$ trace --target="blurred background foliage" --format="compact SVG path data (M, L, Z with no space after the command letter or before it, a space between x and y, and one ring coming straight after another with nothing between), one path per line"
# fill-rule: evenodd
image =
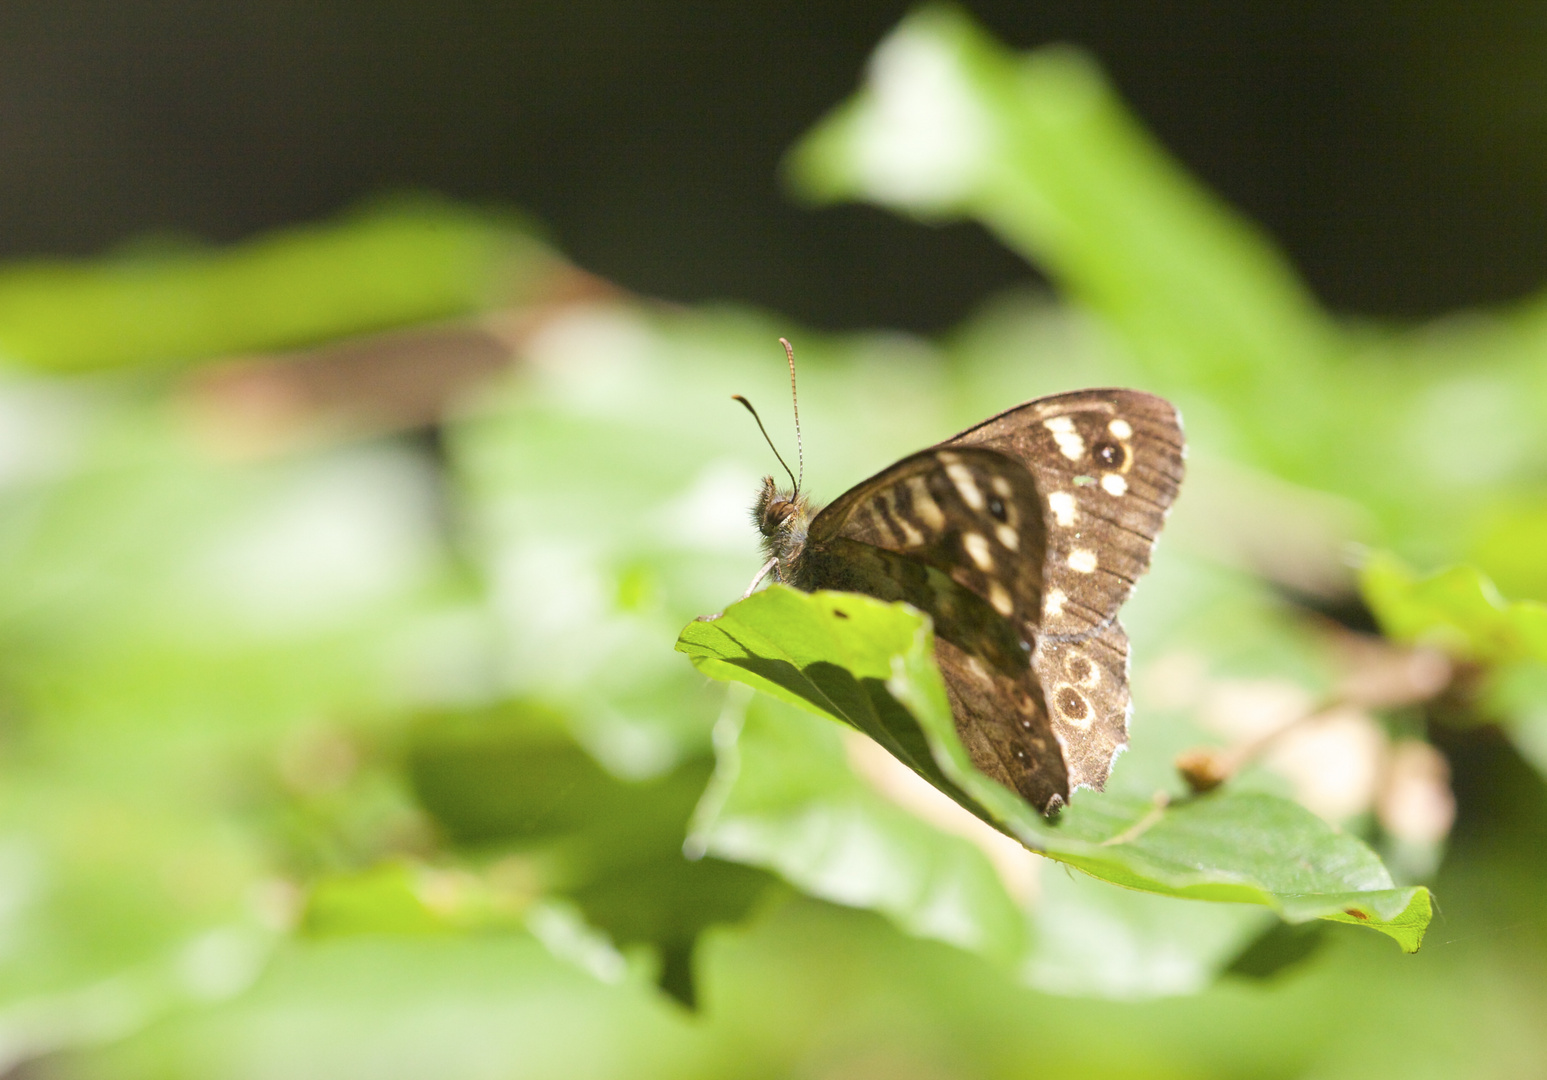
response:
M1455 4L1410 13L1303 11L1291 27L1335 57L1375 40L1319 112L1245 180L1222 148L1301 101L1263 103L1289 78L1272 64L1214 70L1236 93L1153 106L1195 15L1099 6L1003 36L1087 40L1168 145L1217 149L1203 174L1268 223L1303 269L1168 155L1089 54L1059 46L1020 53L954 11L863 8L820 24L756 6L670 51L676 8L336 9L313 18L278 4L229 10L197 51L217 96L191 94L156 59L184 47L177 4L150 15L7 7L9 67L43 104L4 113L16 154L0 171L12 259L0 284L0 1072L29 1077L1010 1076L1060 1069L1101 1076L1530 1076L1546 1056L1547 620L1547 324L1539 297L1541 75L1517 7L1488 8L1491 49L1412 90L1416 58L1454 44ZM1125 614L1136 652L1134 745L1112 777L1119 796L1179 790L1173 760L1199 745L1245 756L1230 789L1281 794L1371 843L1400 882L1433 884L1441 908L1421 954L1345 927L1283 927L1262 909L1143 896L1063 872L954 814L872 748L819 718L710 684L670 648L683 623L736 597L758 562L745 512L768 455L727 395L742 391L775 417L786 392L777 336L800 350L810 489L829 496L908 452L1024 398L1082 385L1132 384L1172 396L1189 422L1190 476L1152 573ZM799 197L849 210L769 210L730 180L735 139L621 177L605 157L674 133L680 114L646 111L640 69L708 112L729 107L703 43L721 35L760 57L737 76L792 117L740 163L772 188L777 157ZM437 124L447 111L495 109L583 54L593 95L641 97L604 127L578 89L501 143ZM149 182L157 146L189 149L231 116L268 139L209 143L246 166L284 152L220 194ZM344 160L374 139L421 150L370 181L472 197L346 201ZM1377 180L1405 163L1444 210L1418 230ZM258 77L283 43L338 34L350 47L298 52L273 96ZM551 162L546 189L491 191L504 159ZM1453 128L1472 154L1453 174L1412 147ZM1345 171L1326 125L1352 128L1380 167ZM637 215L649 176L668 177L677 214ZM1512 249L1465 245L1508 204ZM516 37L529 64L455 63ZM1233 25L1261 43L1285 28L1240 6ZM475 197L517 197L553 234ZM972 7L995 30L1014 20L991 4Z

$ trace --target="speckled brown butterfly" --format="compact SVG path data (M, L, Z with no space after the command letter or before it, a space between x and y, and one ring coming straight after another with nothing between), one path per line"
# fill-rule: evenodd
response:
M791 472L792 488L780 491L767 476L752 512L768 557L752 588L766 575L803 590L838 589L909 603L933 616L937 657L960 736L975 765L1047 813L1059 808L1079 785L1102 789L1117 753L1126 746L1130 697L1127 683L1128 640L1116 614L1147 567L1155 541L1182 479L1185 444L1176 408L1157 396L1128 389L1092 389L1050 396L1017 406L886 468L818 511ZM793 354L785 343L794 390Z

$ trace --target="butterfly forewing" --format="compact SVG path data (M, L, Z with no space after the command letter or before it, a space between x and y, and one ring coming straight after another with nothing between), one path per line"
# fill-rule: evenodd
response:
M1054 396L1030 403L993 418L955 437L947 445L991 447L1013 458L1031 472L1042 501L1047 540L1041 632L1045 635L1080 635L1111 620L1149 564L1152 549L1181 481L1184 442L1175 408L1159 397L1132 390L1095 390Z
M831 538L840 537L890 550L941 570L960 586L979 596L1031 641L1041 614L1044 531L1036 485L1026 467L994 450L965 449L929 449L906 458L845 494L818 515L811 525L807 550L819 549Z

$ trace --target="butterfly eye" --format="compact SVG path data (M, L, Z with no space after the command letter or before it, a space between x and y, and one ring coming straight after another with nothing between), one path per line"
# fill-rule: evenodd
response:
M991 515L997 520L1001 522L1007 522L1007 511L1004 503L999 497L990 497L987 504L988 509Z
M1094 447L1093 453L1097 461L1109 468L1119 468L1123 465L1126 455L1123 447L1117 444L1109 442L1101 442Z
M787 499L779 498L768 503L763 512L759 530L766 536L773 536L796 512L795 505Z

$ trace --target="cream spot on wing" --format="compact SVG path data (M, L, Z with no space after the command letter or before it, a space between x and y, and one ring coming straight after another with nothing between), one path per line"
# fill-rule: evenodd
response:
M966 660L966 667L979 681L987 683L992 683L992 678L977 657L968 654Z
M865 510L868 516L868 520L871 530L879 536L884 537L895 542L895 536L878 508L873 501L865 503Z
M1053 492L1048 497L1048 504L1057 525L1061 527L1069 527L1073 525L1077 515L1075 498L1069 492Z
M890 490L885 490L876 497L883 505L885 513L883 516L892 524L894 532L900 532L903 545L907 547L918 547L925 543L925 535L900 513L894 493Z
M1102 476L1101 486L1107 493L1113 496L1123 496L1127 490L1127 480L1119 473L1109 473Z
M969 532L963 535L962 542L969 556L977 567L984 572L993 571L994 563L989 542L981 533Z
M940 462L947 465L956 463L960 461L960 457L956 453L945 450L937 451L936 457Z
M1133 430L1130 424L1126 421L1119 418L1111 421L1108 426L1109 430L1115 437L1125 440L1131 438Z
M1013 552L1019 552L1019 540L1018 533L1007 524L998 524L995 530L996 537L1004 547Z
M986 501L971 472L966 466L954 461L946 466L946 474L964 501L971 509L981 511L986 507Z
M1009 499L1013 492L1012 486L1006 478L999 475L994 475L991 480L991 486L996 494L1005 499Z
M1066 561L1069 568L1079 573L1086 574L1094 572L1098 565L1097 557L1092 550L1081 548L1075 548L1069 554Z
M912 498L912 511L924 526L934 532L943 531L945 524L945 516L931 495L923 478L915 476L909 478L907 482Z
M1054 588L1048 591L1044 599L1044 616L1049 617L1057 617L1062 615L1067 596L1061 589Z
M1047 430L1056 434L1074 432L1075 428L1072 419L1066 416L1057 416L1044 421L1043 425Z
M1011 615L1014 609L1013 601L1007 589L1000 582L994 581L989 584L989 601L996 611L1005 616Z
M1085 450L1084 440L1077 431L1069 430L1056 430L1052 433L1055 442L1063 455L1071 460L1078 460L1084 456Z

